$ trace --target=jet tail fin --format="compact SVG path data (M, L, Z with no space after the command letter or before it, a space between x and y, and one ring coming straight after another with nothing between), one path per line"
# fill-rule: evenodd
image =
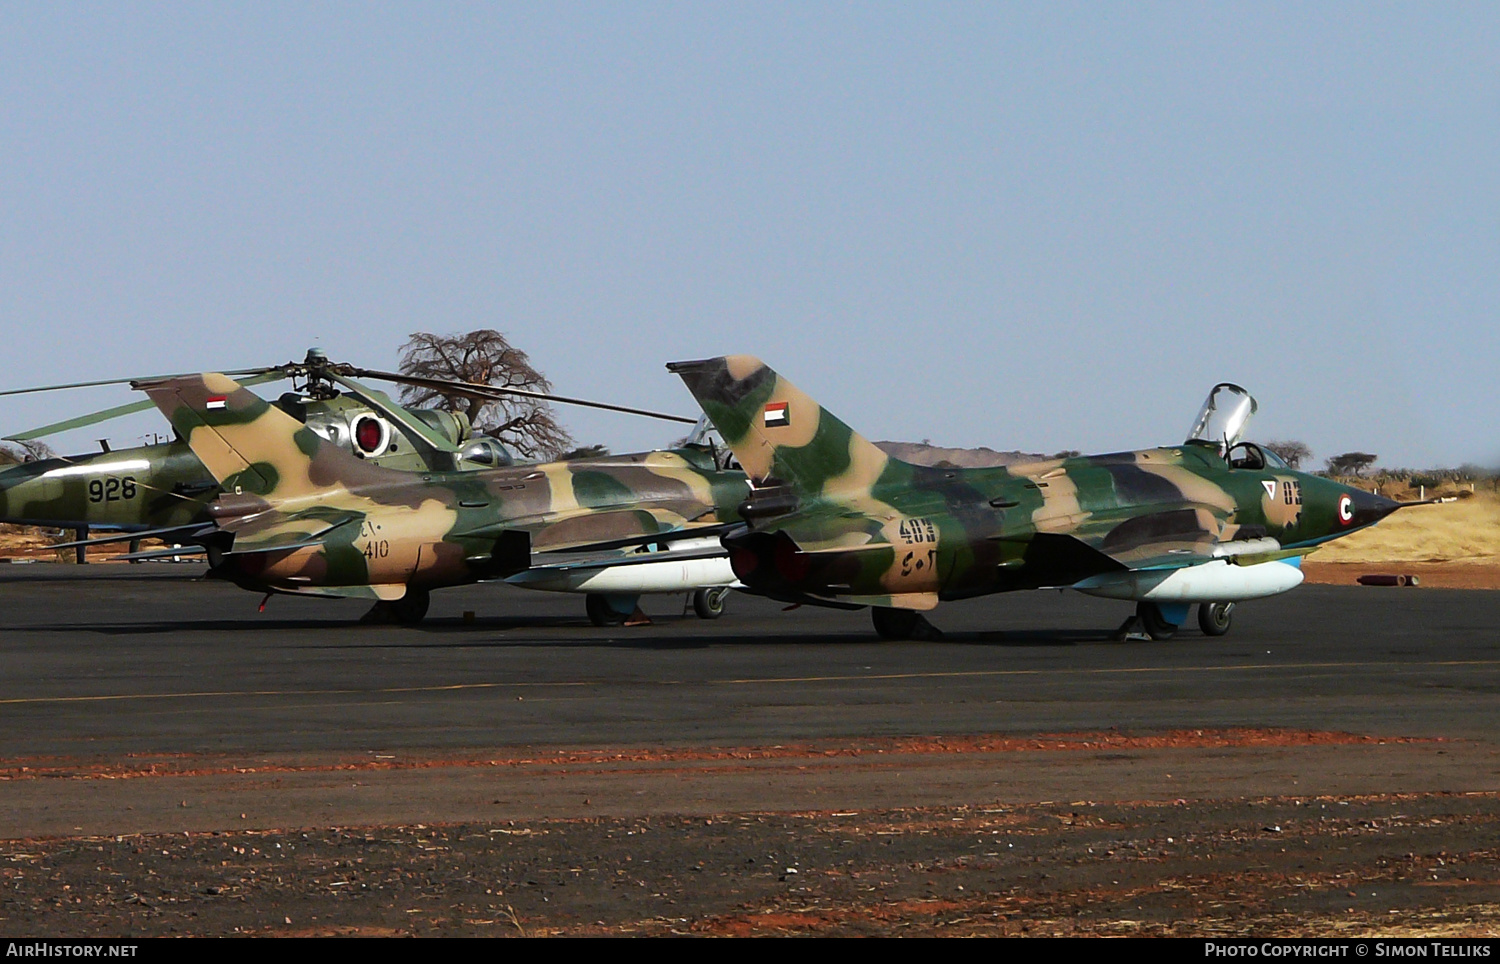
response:
M258 496L270 501L284 501L323 492L336 483L351 488L389 471L357 460L352 454L323 439L298 420L271 405L224 374L206 373L132 384L147 394L227 493Z
M800 495L835 494L873 485L894 460L758 359L742 355L668 364L669 371L679 374L745 470L758 485L773 480L789 484Z

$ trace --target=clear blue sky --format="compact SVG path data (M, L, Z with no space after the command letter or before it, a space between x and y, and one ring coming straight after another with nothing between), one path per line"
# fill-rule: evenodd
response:
M124 374L239 367L298 358L310 344L369 367L391 366L408 332L500 328L529 353L562 392L693 413L692 401L662 363L728 352L757 353L868 436L958 445L1102 451L1180 441L1211 383L1238 380L1261 399L1257 436L1302 438L1320 458L1352 449L1377 452L1386 466L1500 462L1500 334L1500 6L1492 4L244 4L37 4L0 5L0 316L6 352L3 387ZM673 427L568 411L576 437L622 450L665 442ZM0 428L10 432L52 418L46 402L0 399ZM125 392L58 398L68 414L125 399ZM117 447L160 423L155 415L111 428ZM93 431L59 442L60 449L90 448Z

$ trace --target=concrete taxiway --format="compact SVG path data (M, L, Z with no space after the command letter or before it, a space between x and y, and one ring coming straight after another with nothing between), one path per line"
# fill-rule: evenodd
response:
M894 643L877 640L864 613L796 609L737 594L726 617L709 623L683 613L680 598L647 600L654 626L600 629L586 623L580 599L481 585L436 594L429 622L418 628L358 625L362 603L276 597L258 614L256 597L220 583L195 581L196 567L32 566L0 573L5 673L0 682L0 761L9 780L4 836L584 815L954 805L986 800L1137 799L1369 792L1482 792L1500 789L1500 701L1500 593L1314 586L1241 607L1230 636L1210 640L1190 627L1170 642L1112 642L1111 632L1129 606L1049 591L945 605L933 616L943 640ZM1064 743L1014 743L1060 733Z
M1190 627L1170 642L1112 642L1111 632L1131 607L1070 594L1028 593L942 606L933 617L944 639L900 644L877 640L864 613L796 610L738 595L721 621L701 622L672 598L647 601L654 626L600 630L585 621L580 599L482 585L436 594L429 623L417 628L358 625L363 604L277 597L259 614L255 595L194 579L196 566L31 566L0 569L0 648L0 932L33 935L207 934L802 933L1485 935L1500 918L1495 801L1500 798L1499 592L1314 586L1241 607L1230 636L1209 640Z

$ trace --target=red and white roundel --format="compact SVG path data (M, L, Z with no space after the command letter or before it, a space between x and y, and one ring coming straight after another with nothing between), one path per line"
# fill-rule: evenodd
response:
M1342 524L1348 524L1353 520L1352 497L1346 494L1340 496L1338 504L1338 516Z

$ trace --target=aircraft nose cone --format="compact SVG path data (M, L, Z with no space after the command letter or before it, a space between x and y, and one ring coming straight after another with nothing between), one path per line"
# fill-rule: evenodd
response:
M1377 523L1399 508L1401 504L1385 497L1357 489L1349 488L1339 501L1339 519L1350 528L1359 528Z

